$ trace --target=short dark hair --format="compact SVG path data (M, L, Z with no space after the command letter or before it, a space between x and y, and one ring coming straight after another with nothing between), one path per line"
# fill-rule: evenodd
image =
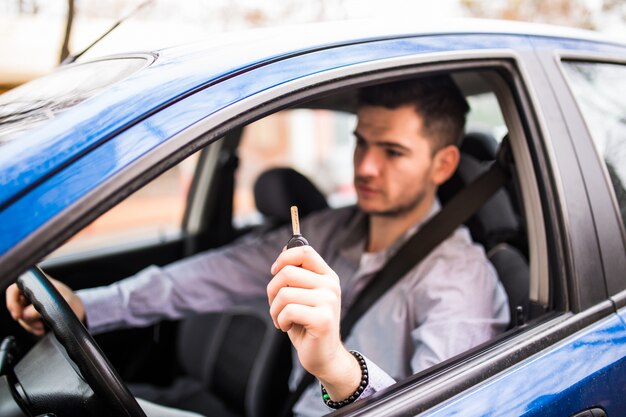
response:
M416 112L423 117L423 132L433 143L433 153L449 145L459 145L463 136L466 115L469 109L468 103L452 79L446 75L437 75L368 86L359 90L357 97L358 106L370 105L394 109L407 105L414 105Z

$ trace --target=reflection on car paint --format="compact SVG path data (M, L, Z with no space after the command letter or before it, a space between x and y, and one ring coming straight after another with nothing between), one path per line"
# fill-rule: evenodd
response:
M507 370L505 374L498 375L481 385L424 414L426 416L462 415L467 416L513 415L518 416L567 416L593 406L601 406L611 415L620 415L626 408L626 396L624 392L626 385L626 327L617 315L613 314L603 320L544 351L540 354ZM606 399L598 404L593 401L599 395ZM559 372L555 372L554 363L559 364ZM501 409L502 404L506 404L506 410ZM492 404L498 404L497 410Z

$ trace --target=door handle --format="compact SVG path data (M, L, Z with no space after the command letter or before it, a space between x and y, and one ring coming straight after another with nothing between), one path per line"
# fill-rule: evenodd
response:
M592 408L587 410L586 410L575 414L570 417L607 417L606 413L603 409L599 408Z

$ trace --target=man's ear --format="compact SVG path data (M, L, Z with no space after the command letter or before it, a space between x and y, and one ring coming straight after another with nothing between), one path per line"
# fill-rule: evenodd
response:
M449 179L455 172L460 160L460 152L457 146L453 145L449 145L436 152L433 158L432 180L435 185L439 186Z

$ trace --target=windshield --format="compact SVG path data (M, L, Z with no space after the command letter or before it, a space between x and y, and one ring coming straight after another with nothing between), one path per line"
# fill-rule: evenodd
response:
M61 112L72 107L93 96L107 87L144 67L151 62L145 57L128 57L95 61L88 63L61 67L51 74L35 80L0 95L0 146L14 139L43 121L53 118Z

